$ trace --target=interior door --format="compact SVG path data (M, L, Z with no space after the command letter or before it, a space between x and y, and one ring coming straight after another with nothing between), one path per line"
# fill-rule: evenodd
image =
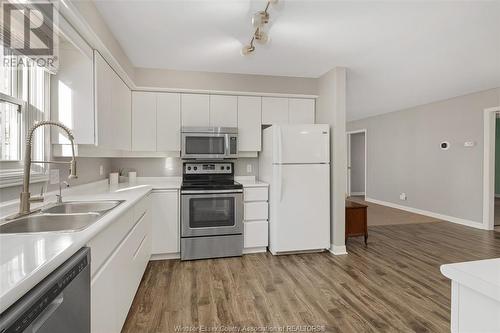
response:
M285 164L305 164L330 163L330 146L329 125L317 124L298 124L296 125L291 125L277 126L274 133L275 137L276 151L274 163Z
M273 178L277 180L273 184L271 201L270 248L271 252L297 251L330 248L330 164L314 164L312 165L274 165Z

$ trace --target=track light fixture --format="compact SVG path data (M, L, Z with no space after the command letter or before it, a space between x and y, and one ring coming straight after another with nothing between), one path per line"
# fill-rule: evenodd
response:
M268 0L265 9L256 13L252 17L252 24L255 29L255 31L251 39L249 44L244 46L241 51L241 54L245 56L251 54L255 51L255 47L254 42L256 42L260 44L264 44L268 43L270 39L268 35L264 30L265 25L269 23L269 14L268 10L271 5L276 5L279 0Z

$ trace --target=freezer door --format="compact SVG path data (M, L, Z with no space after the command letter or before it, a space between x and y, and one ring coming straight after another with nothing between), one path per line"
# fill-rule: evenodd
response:
M295 125L284 125L275 127L274 136L275 149L274 150L274 164L291 164L296 163L300 164L311 163L330 163L330 150L329 125L317 124L297 124Z
M274 165L273 170L273 181L271 185L270 212L270 240L269 249L274 254L281 252L326 249L330 247L330 169L328 164L318 164L314 165Z

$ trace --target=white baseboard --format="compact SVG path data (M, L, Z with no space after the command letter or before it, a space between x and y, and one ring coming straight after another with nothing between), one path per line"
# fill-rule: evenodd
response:
M152 254L150 258L150 261L161 260L180 259L180 254L178 251L177 253L159 254Z
M365 194L365 192L351 192L350 195L353 196L364 196Z
M488 228L484 226L482 222L480 222L459 218L419 209L407 206L397 204L390 202L375 199L366 197L365 201L385 206L406 211L413 213L427 216L442 220L475 228L479 229L488 230Z
M339 246L332 244L329 250L332 254L337 255L344 255L348 254L345 245Z

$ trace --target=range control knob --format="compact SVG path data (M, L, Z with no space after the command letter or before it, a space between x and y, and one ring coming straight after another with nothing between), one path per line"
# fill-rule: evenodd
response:
M224 170L224 166L221 166L220 169L223 170Z
M191 167L189 166L186 168L189 170L191 170Z
M229 170L230 170L230 166L227 166L226 169Z
M195 166L194 169L195 170L199 169Z

